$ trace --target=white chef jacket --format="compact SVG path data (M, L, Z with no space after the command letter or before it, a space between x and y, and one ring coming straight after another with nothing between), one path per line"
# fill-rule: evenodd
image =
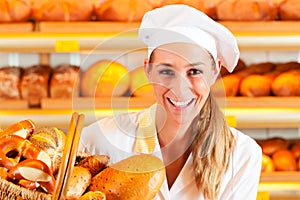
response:
M155 123L155 105L140 112L121 114L116 116L104 118L88 126L83 128L79 147L79 151L87 152L93 154L104 154L110 156L110 161L114 163L137 153L137 147L138 139L137 134L140 128L140 123L143 118L148 118L149 125L148 130L153 130L153 134L156 136ZM232 153L231 154L229 167L222 179L218 200L255 200L256 198L261 168L261 158L262 154L260 146L250 137L233 128L231 128L235 141ZM200 190L197 188L192 168L192 156L190 155L183 168L171 188L169 190L166 178L160 190L154 199L161 200L205 200ZM154 149L152 152L147 152L162 158L158 140L155 136Z

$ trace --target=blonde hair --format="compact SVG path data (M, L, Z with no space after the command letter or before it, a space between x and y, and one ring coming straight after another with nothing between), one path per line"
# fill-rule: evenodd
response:
M215 100L211 94L210 94L198 117L193 121L193 127L195 131L194 139L192 143L193 167L194 169L196 183L198 187L202 192L206 200L207 199L216 199L220 191L221 182L223 174L227 171L230 161L230 156L234 140L233 136L225 119L224 115L219 108Z

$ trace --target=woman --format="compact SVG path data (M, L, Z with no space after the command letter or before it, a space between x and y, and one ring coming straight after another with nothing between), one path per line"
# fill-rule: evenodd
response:
M210 89L219 74L221 66L225 66L229 72L233 71L239 57L239 53L236 42L232 34L225 28L194 8L183 5L170 5L148 12L144 17L139 30L139 38L148 45L148 57L145 61L145 71L150 82L154 88L157 103L149 108L137 113L127 113L103 119L83 129L80 150L98 154L108 154L112 162L116 162L136 153L150 153L156 155L162 159L166 167L166 179L155 199L218 199L225 200L256 199L261 166L261 149L254 140L235 129L228 127L223 114L214 99Z

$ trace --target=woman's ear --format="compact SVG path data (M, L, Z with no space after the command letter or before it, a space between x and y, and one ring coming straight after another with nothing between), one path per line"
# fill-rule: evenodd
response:
M150 71L149 61L146 57L146 59L144 59L144 70L149 81L151 80Z

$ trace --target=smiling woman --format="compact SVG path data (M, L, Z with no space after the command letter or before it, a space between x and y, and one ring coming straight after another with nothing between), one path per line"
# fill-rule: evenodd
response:
M239 52L235 38L225 27L217 23L200 11L185 5L170 5L147 12L144 16L139 31L139 38L148 46L148 56L145 60L144 68L148 79L153 87L156 99L156 104L140 112L122 114L102 119L83 129L79 150L99 154L108 154L112 162L117 162L133 155L143 153L155 155L163 161L166 173L164 182L154 199L168 200L175 199L191 200L220 199L244 199L255 200L257 192L261 168L262 156L261 149L255 141L238 130L229 127L211 92L211 88L220 72L221 65L231 73L237 64L239 57ZM137 195L134 199L145 198Z

